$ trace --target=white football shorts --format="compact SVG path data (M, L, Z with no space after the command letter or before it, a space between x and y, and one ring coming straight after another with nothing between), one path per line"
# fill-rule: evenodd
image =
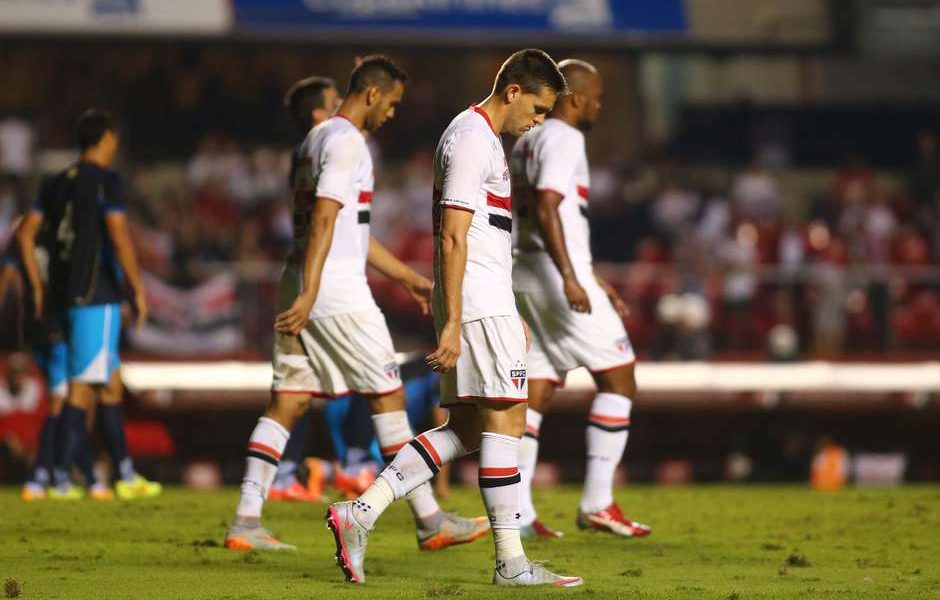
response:
M462 324L461 352L455 369L441 375L441 406L464 402L473 402L478 399L512 402L526 402L528 393L525 331L518 315L507 315L482 318Z
M528 356L529 379L548 380L563 386L567 372L582 365L593 373L599 373L635 363L635 354L621 319L603 290L593 281L580 282L590 296L592 313L581 313L573 311L562 294L553 289L542 292L515 291L518 310L532 330L532 344Z
M354 392L367 396L382 396L400 389L402 385L392 342L383 313L376 309L308 320L306 327L296 336L276 333L274 343L272 390L276 392L303 392L314 396L332 398Z

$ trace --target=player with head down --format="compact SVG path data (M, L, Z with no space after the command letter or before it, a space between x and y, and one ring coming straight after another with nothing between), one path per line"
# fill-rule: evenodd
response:
M331 117L336 111L342 99L334 81L328 77L312 76L299 80L293 84L285 95L284 104L298 131L302 133L302 139L306 138L311 129ZM299 418L290 432L290 437L279 462L276 476L269 491L268 500L275 501L291 501L314 502L321 500L319 494L312 494L297 478L298 467L305 459L305 453L308 446L311 427L309 410ZM301 156L302 142L291 152L291 167L289 175L289 186L293 188L296 171L302 164Z
M585 484L577 518L579 528L604 531L625 537L644 537L651 529L624 516L612 495L614 472L622 457L627 441L632 400L635 396L634 353L622 321L628 310L613 288L594 272L588 219L589 175L584 134L595 124L601 105L602 81L595 67L578 59L559 62L571 92L559 100L543 126L520 137L510 154L520 226L512 281L519 310L532 329L532 347L528 355L529 381L526 432L520 447L522 530L525 537L555 538L562 535L539 522L531 497L531 484L537 458L539 427L553 394L570 369L583 365L591 371L598 391L591 406L586 435L588 460Z
M240 502L224 543L231 549L293 549L279 540L260 524L261 509L296 420L308 409L310 396L339 397L352 391L369 398L375 432L384 453L391 456L414 438L407 419L399 370L385 319L373 298L365 276L367 264L403 286L427 312L432 283L398 260L368 233L374 180L372 161L363 132L374 132L393 116L405 90L406 74L386 56L367 56L352 70L346 95L334 116L311 130L301 148L300 165L295 172L293 207L295 248L286 265L280 281L273 366L272 402L250 436ZM465 519L443 512L433 496L429 483L411 489L408 498L415 517L419 548L433 550L478 539L490 528L485 518Z
M449 423L421 434L402 449L366 492L354 501L333 504L327 511L327 523L334 535L337 559L348 581L361 583L365 580L364 561L368 536L384 509L430 479L445 463L479 449L479 483L492 528L496 553L494 585L547 585L567 587L581 585L582 579L557 575L527 559L520 539L518 449L525 425L527 335L513 297L511 270L511 185L509 171L499 134L518 136L542 122L566 87L564 78L551 58L544 51L529 49L514 53L503 63L489 97L457 115L441 136L434 158L435 279L433 305L439 347L426 359L441 374L441 405L450 407Z

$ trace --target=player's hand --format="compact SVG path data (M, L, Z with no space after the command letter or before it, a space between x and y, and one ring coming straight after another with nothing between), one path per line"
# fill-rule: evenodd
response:
M44 297L43 290L39 288L32 290L32 297L34 309L34 316L37 321L42 319L44 312Z
M315 295L309 294L300 294L295 300L289 309L277 315L275 322L275 329L280 332L292 335L298 335L304 328L309 318L309 315L315 301Z
M146 322L148 314L148 308L145 290L141 289L135 293L133 303L134 301L134 309L136 313L135 330L140 331Z
M608 291L608 296L615 310L620 318L623 319L627 318L630 314L630 309L626 304L614 290Z
M432 289L433 283L428 279L420 275L416 274L412 279L403 283L405 288L411 296L418 304L422 315L429 315Z
M524 332L526 344L526 350L527 354L531 349L532 341L531 329L525 319L520 316L520 320L522 324Z
M441 331L438 342L438 348L432 353L426 357L426 362L433 370L441 373L445 373L455 367L461 351L461 324L458 322L452 322L448 321L444 326Z
M586 292L574 277L564 280L564 290L565 296L572 310L582 313L591 313L591 305L590 300Z
M596 277L599 284L605 292L613 307L620 318L623 319L627 318L630 314L630 310L626 303L622 299L614 288L610 284L599 277Z

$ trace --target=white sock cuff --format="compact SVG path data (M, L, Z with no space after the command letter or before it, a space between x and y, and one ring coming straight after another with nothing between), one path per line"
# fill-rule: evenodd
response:
M390 430L400 430L405 429L409 432L411 431L407 416L407 412L402 410L373 414L371 418L375 427Z
M282 437L285 445L291 433L279 423L272 418L261 416L258 421L258 425L263 424L273 429L275 433Z
M406 411L393 411L391 412L375 414L371 417L381 452L386 461L390 461L404 445L408 443L414 436L408 420Z
M594 399L591 408L591 413L622 418L629 418L632 410L632 401L627 397L622 395L610 393L598 393Z
M508 435L491 432L482 432L481 437L481 442L485 440L490 440L491 443L496 443L508 446L519 446L520 438Z

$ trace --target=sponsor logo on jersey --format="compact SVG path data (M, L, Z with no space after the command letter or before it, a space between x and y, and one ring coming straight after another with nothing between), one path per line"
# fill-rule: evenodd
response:
M510 369L510 378L516 388L520 390L525 386L526 380L526 369Z
M397 362L393 362L386 364L383 368L388 379L390 380L394 380L399 378L399 366Z

